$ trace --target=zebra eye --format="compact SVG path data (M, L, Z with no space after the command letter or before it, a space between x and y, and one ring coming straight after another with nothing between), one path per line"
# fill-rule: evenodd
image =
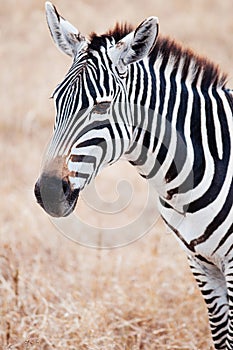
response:
M92 111L92 113L102 114L106 114L110 106L111 102L107 101L103 101L103 102L96 103L93 108Z

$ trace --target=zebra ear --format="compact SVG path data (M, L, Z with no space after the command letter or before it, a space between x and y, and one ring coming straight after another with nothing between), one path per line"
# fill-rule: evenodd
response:
M135 31L128 34L124 38L117 42L112 51L112 56L114 63L118 66L125 66L131 63L138 61L142 59L150 53L153 48L155 44L156 39L158 35L159 27L159 22L157 17L150 17L145 20L137 27Z
M46 1L45 5L47 22L52 37L57 47L62 51L68 55L74 57L78 54L79 51L83 49L87 45L87 41L72 24L67 21L61 16L60 16L55 7L52 3Z

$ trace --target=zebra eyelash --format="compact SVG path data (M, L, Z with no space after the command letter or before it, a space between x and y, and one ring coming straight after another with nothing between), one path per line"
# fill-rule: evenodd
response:
M92 113L102 114L106 114L111 104L111 102L109 101L103 101L99 102L95 101L94 106L92 110Z

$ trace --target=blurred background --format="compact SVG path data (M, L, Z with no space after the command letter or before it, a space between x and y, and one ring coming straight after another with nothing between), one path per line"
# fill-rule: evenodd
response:
M205 307L187 265L185 256L172 235L167 233L159 219L153 227L142 239L126 247L109 251L102 251L85 248L70 241L61 235L35 201L33 193L34 184L39 174L44 151L53 131L54 110L53 103L49 98L54 88L63 78L71 63L69 57L59 52L53 44L45 21L44 1L14 0L0 1L0 60L1 64L0 87L0 143L1 174L0 191L0 348L7 349L135 349L173 349L185 350L210 349L210 338ZM101 34L114 25L116 21L128 22L136 26L149 15L159 16L161 34L170 36L220 65L223 71L229 74L229 87L233 88L233 40L232 0L158 0L132 1L56 0L55 4L61 14L71 22L86 36L93 31ZM117 220L129 220L140 208L138 204L143 202L146 185L130 167L122 163L98 177L100 193L106 201L114 199L116 183L126 173L136 196L127 212L120 213ZM84 217L96 220L101 228L101 215L90 213L87 205L80 201L80 211Z

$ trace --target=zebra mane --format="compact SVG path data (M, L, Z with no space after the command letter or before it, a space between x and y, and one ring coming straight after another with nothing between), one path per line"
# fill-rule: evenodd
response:
M227 75L220 70L219 66L211 61L207 58L194 53L191 49L183 47L182 44L180 44L168 37L159 36L153 49L150 55L150 57L154 62L157 58L161 57L165 66L170 60L174 67L174 71L176 71L178 67L180 61L182 58L183 62L182 77L185 80L191 68L192 70L192 75L193 83L196 83L201 73L202 74L201 83L203 88L208 88L212 85L215 87L222 87L224 88L227 81Z
M97 50L103 45L106 43L106 39L110 39L112 38L117 42L123 38L128 34L133 31L133 27L130 25L126 23L121 23L117 22L114 28L108 30L105 34L99 35L94 32L90 34L90 41L89 48L92 49Z
M109 30L106 34L108 36L110 36L114 38L116 42L120 40L128 34L134 30L133 26L132 26L129 24L125 23L121 23L117 22L114 28Z
M157 40L156 43L149 56L152 61L154 61L158 58L162 58L164 65L168 64L168 61L172 61L174 66L174 73L177 69L181 58L183 61L182 78L185 79L192 68L192 74L193 82L196 83L201 73L202 75L201 83L203 88L209 88L209 86L220 87L224 88L227 81L227 75L221 71L218 65L206 58L194 53L191 49L183 47L183 45L168 37L164 37L160 35ZM126 23L116 23L115 27L111 29L104 34L98 35L95 33L91 33L90 40L89 49L98 50L101 46L106 44L106 39L110 39L112 38L117 42L134 30L132 26Z

